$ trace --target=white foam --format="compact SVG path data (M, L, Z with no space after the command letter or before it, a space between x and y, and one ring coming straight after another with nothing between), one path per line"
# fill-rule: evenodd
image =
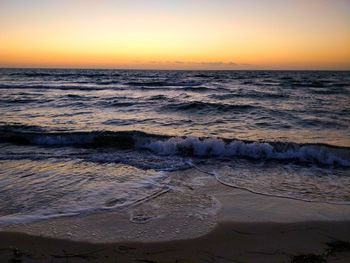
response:
M246 142L237 140L227 143L220 139L205 139L201 140L197 138L190 137L184 138L174 138L176 137L165 140L152 141L138 146L150 150L155 153L161 155L176 155L186 153L201 157L215 156L222 157L246 157L255 159L296 160L303 162L317 162L321 164L334 165L350 166L350 156L349 151L339 149L324 145L310 145L284 144L283 147L279 146L276 144L264 142Z

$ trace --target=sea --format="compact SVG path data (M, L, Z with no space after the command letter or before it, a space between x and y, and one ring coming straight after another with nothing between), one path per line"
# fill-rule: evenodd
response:
M123 209L142 201L176 190L177 185L172 185L171 174L197 169L228 187L237 188L259 194L315 202L345 205L350 204L350 72L324 71L205 71L50 69L0 69L0 225L16 224L64 216L72 216Z

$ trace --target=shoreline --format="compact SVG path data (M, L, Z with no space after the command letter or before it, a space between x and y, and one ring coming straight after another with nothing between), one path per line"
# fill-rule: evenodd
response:
M0 262L7 262L131 262L227 262L293 262L292 259L305 255L322 258L328 261L294 261L298 262L350 262L350 250L343 251L326 244L335 241L349 242L350 232L350 221L345 222L311 222L289 223L245 223L221 222L210 232L203 236L191 239L156 242L131 242L93 243L43 237L11 232L0 232Z
M340 205L325 203L312 202L254 194L248 191L234 188L223 185L212 177L206 175L195 169L187 170L171 175L174 177L178 176L184 180L177 190L173 190L142 203L120 210L106 211L84 215L61 217L38 221L0 226L0 232L15 232L52 238L97 243L126 242L132 241L139 242L182 240L201 237L213 231L217 225L223 222L242 223L292 223L315 222L350 222L350 205ZM188 178L192 178L190 184L191 190L187 189Z
M0 262L55 262L138 262L155 263L234 262L244 263L259 262L350 262L350 250L328 254L330 249L326 242L350 242L350 206L308 202L297 200L260 195L223 185L213 177L195 169L184 171L172 173L171 177L177 189L127 209L72 217L65 217L23 224L0 226ZM317 256L328 261L292 261L293 257L303 254Z

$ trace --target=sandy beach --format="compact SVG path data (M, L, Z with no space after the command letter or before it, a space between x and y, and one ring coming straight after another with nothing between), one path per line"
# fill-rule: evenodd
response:
M36 222L6 226L2 227L0 235L1 261L18 260L9 262L349 262L350 258L349 244L350 236L350 206L310 202L258 195L247 191L224 186L211 177L203 175L199 170L193 169L177 173L186 183L187 178L193 183L190 191L172 191L153 199L122 211L105 212L84 216L60 218ZM195 213L198 203L192 201L193 197L208 201L201 209L206 213Z
M47 238L16 233L5 232L0 234L1 252L0 256L1 262L344 262L350 262L350 251L335 250L334 253L326 243L348 239L350 235L350 224L346 222L316 222L294 223L230 223L220 223L212 232L199 238L184 240L157 242L122 242L102 244L96 244L85 242L75 242L67 240ZM304 261L300 255L308 255Z

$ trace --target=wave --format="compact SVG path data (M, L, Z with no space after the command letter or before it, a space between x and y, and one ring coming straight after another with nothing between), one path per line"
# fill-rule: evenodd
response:
M221 112L225 112L233 110L247 110L256 108L255 106L243 104L242 105L219 103L208 102L196 101L190 101L188 102L183 102L168 104L162 107L162 109L168 110L183 111L192 111L196 110L200 111L211 110L216 110Z
M124 83L124 85L133 86L144 86L149 87L147 86L154 87L158 87L177 86L190 86L188 87L200 86L202 83L197 82L193 81L178 81L174 82L170 81L130 81L132 82L128 82Z
M36 71L28 71L18 70L20 71L10 72L6 72L7 75L19 77L30 77L28 78L35 77L75 77L73 78L80 77L90 78L103 77L118 77L121 75L114 71L112 71L104 70L100 72L96 72L95 70L85 70L87 71L81 70L48 70L40 71L42 70Z
M233 93L232 90L230 93L218 94L214 94L210 95L210 97L215 99L224 100L240 98L244 98L261 99L286 99L290 96L284 93L276 93L260 92L256 91L246 92L248 91L242 92L243 91Z
M0 89L5 89L3 90L10 89L22 89L20 90L26 89L30 89L57 90L72 90L91 91L98 90L111 89L103 86L89 85L47 85L41 84L35 85L23 83L24 84L9 84L11 85L4 84L0 84ZM112 89L118 89L116 88L112 87L114 88Z
M130 102L124 101L112 100L110 101L109 101L102 103L104 106L117 107L129 107L134 106L140 104L140 102Z
M168 155L180 154L207 157L213 156L222 157L244 157L259 160L267 160L296 161L307 163L316 163L330 165L350 166L350 148L337 147L324 144L302 144L283 142L263 142L253 141L231 140L216 138L178 138L174 137L164 141L157 141L149 143L144 147L156 153Z
M120 81L114 80L99 80L101 81L93 82L97 85L115 85L113 84L117 85L121 84Z
M162 94L158 94L160 95L155 95L150 97L149 100L157 100L155 101L160 100L168 100L170 99L166 96Z
M216 138L180 137L152 134L139 131L119 131L115 132L111 131L75 132L51 132L14 125L5 125L0 128L0 142L5 143L60 147L64 146L106 148L146 150L158 155L173 156L187 156L205 158L219 157L228 158L247 158L257 160L274 160L288 162L313 163L323 165L333 165L345 167L350 167L350 147L342 147L325 144L301 144L290 142L279 142L247 141L234 139Z
M10 104L14 103L17 104L21 104L34 103L38 101L36 99L24 98L16 98L12 99L10 98L8 99L0 99L0 103L5 103ZM44 101L41 101L41 103L46 102L50 102L53 100L48 99Z

